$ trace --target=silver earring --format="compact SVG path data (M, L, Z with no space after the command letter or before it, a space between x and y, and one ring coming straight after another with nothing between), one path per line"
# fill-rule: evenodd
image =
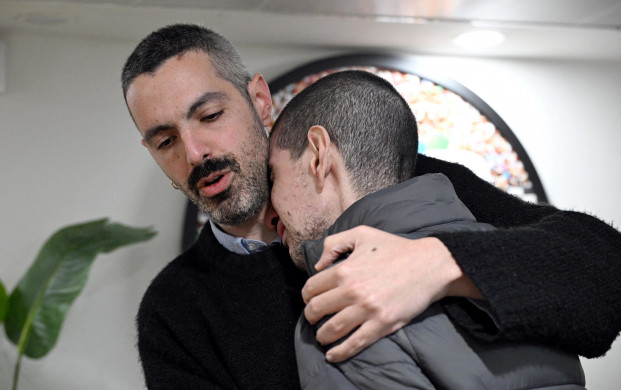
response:
M172 187L176 190L179 190L179 187L171 180L170 182Z

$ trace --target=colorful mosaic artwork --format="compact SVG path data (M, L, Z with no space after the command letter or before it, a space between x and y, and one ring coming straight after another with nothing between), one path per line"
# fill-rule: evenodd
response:
M307 76L299 81L288 85L273 94L273 121L290 99L313 82L328 74L345 69L360 69L374 73L392 83L407 101L416 117L419 128L419 153L438 158L459 163L468 167L483 179L508 192L532 202L538 202L537 196L532 190L532 184L524 165L510 144L490 121L473 106L455 93L416 75L375 67L344 67L324 71Z

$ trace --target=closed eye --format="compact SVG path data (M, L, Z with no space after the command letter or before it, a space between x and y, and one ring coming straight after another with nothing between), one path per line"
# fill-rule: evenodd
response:
M201 122L210 122L214 121L220 117L223 114L224 110L221 110L217 112L209 115L207 115L201 118Z
M167 138L163 138L163 140L156 145L157 150L161 150L165 149L171 145L174 140L175 137L165 137Z

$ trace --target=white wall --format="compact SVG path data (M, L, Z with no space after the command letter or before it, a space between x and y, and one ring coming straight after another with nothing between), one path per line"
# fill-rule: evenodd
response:
M43 241L60 226L106 216L116 221L139 226L154 226L159 233L152 241L100 256L95 262L87 286L70 311L56 348L42 360L24 360L20 389L137 389L143 386L135 345L134 315L147 284L166 263L178 253L185 198L171 188L144 148L125 108L118 80L122 63L137 42L116 41L19 33L6 35L8 68L6 93L0 95L0 157L2 192L0 207L2 247L0 258L0 277L8 289L12 289L35 256ZM540 175L550 201L561 207L588 211L609 222L621 223L621 208L614 203L621 198L621 186L614 168L621 166L621 91L620 63L553 62L427 57L419 57L420 61L446 73L478 94L508 123L523 144ZM307 61L339 52L304 48L253 47L239 46L251 70L265 74L267 81ZM621 381L621 346L619 341L605 358L584 362L590 390L608 390ZM9 387L15 350L0 335L0 388Z

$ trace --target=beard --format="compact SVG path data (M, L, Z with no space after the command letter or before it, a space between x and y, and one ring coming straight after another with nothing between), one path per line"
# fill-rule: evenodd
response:
M307 213L307 216L305 226L298 230L291 230L287 229L287 244L292 261L300 269L306 271L302 244L306 241L311 240L315 240L321 238L328 228L330 227L331 223L313 210L309 209L310 213Z
M263 128L255 112L255 121L251 138L241 146L241 156L236 156L231 153L206 160L202 165L195 167L188 178L187 185L182 186L182 192L204 213L214 222L219 225L232 226L237 226L247 222L259 214L266 204L269 196L267 171L268 155L268 142ZM200 180L214 173L227 169L235 173L235 177L227 189L212 197L201 196L197 185Z

